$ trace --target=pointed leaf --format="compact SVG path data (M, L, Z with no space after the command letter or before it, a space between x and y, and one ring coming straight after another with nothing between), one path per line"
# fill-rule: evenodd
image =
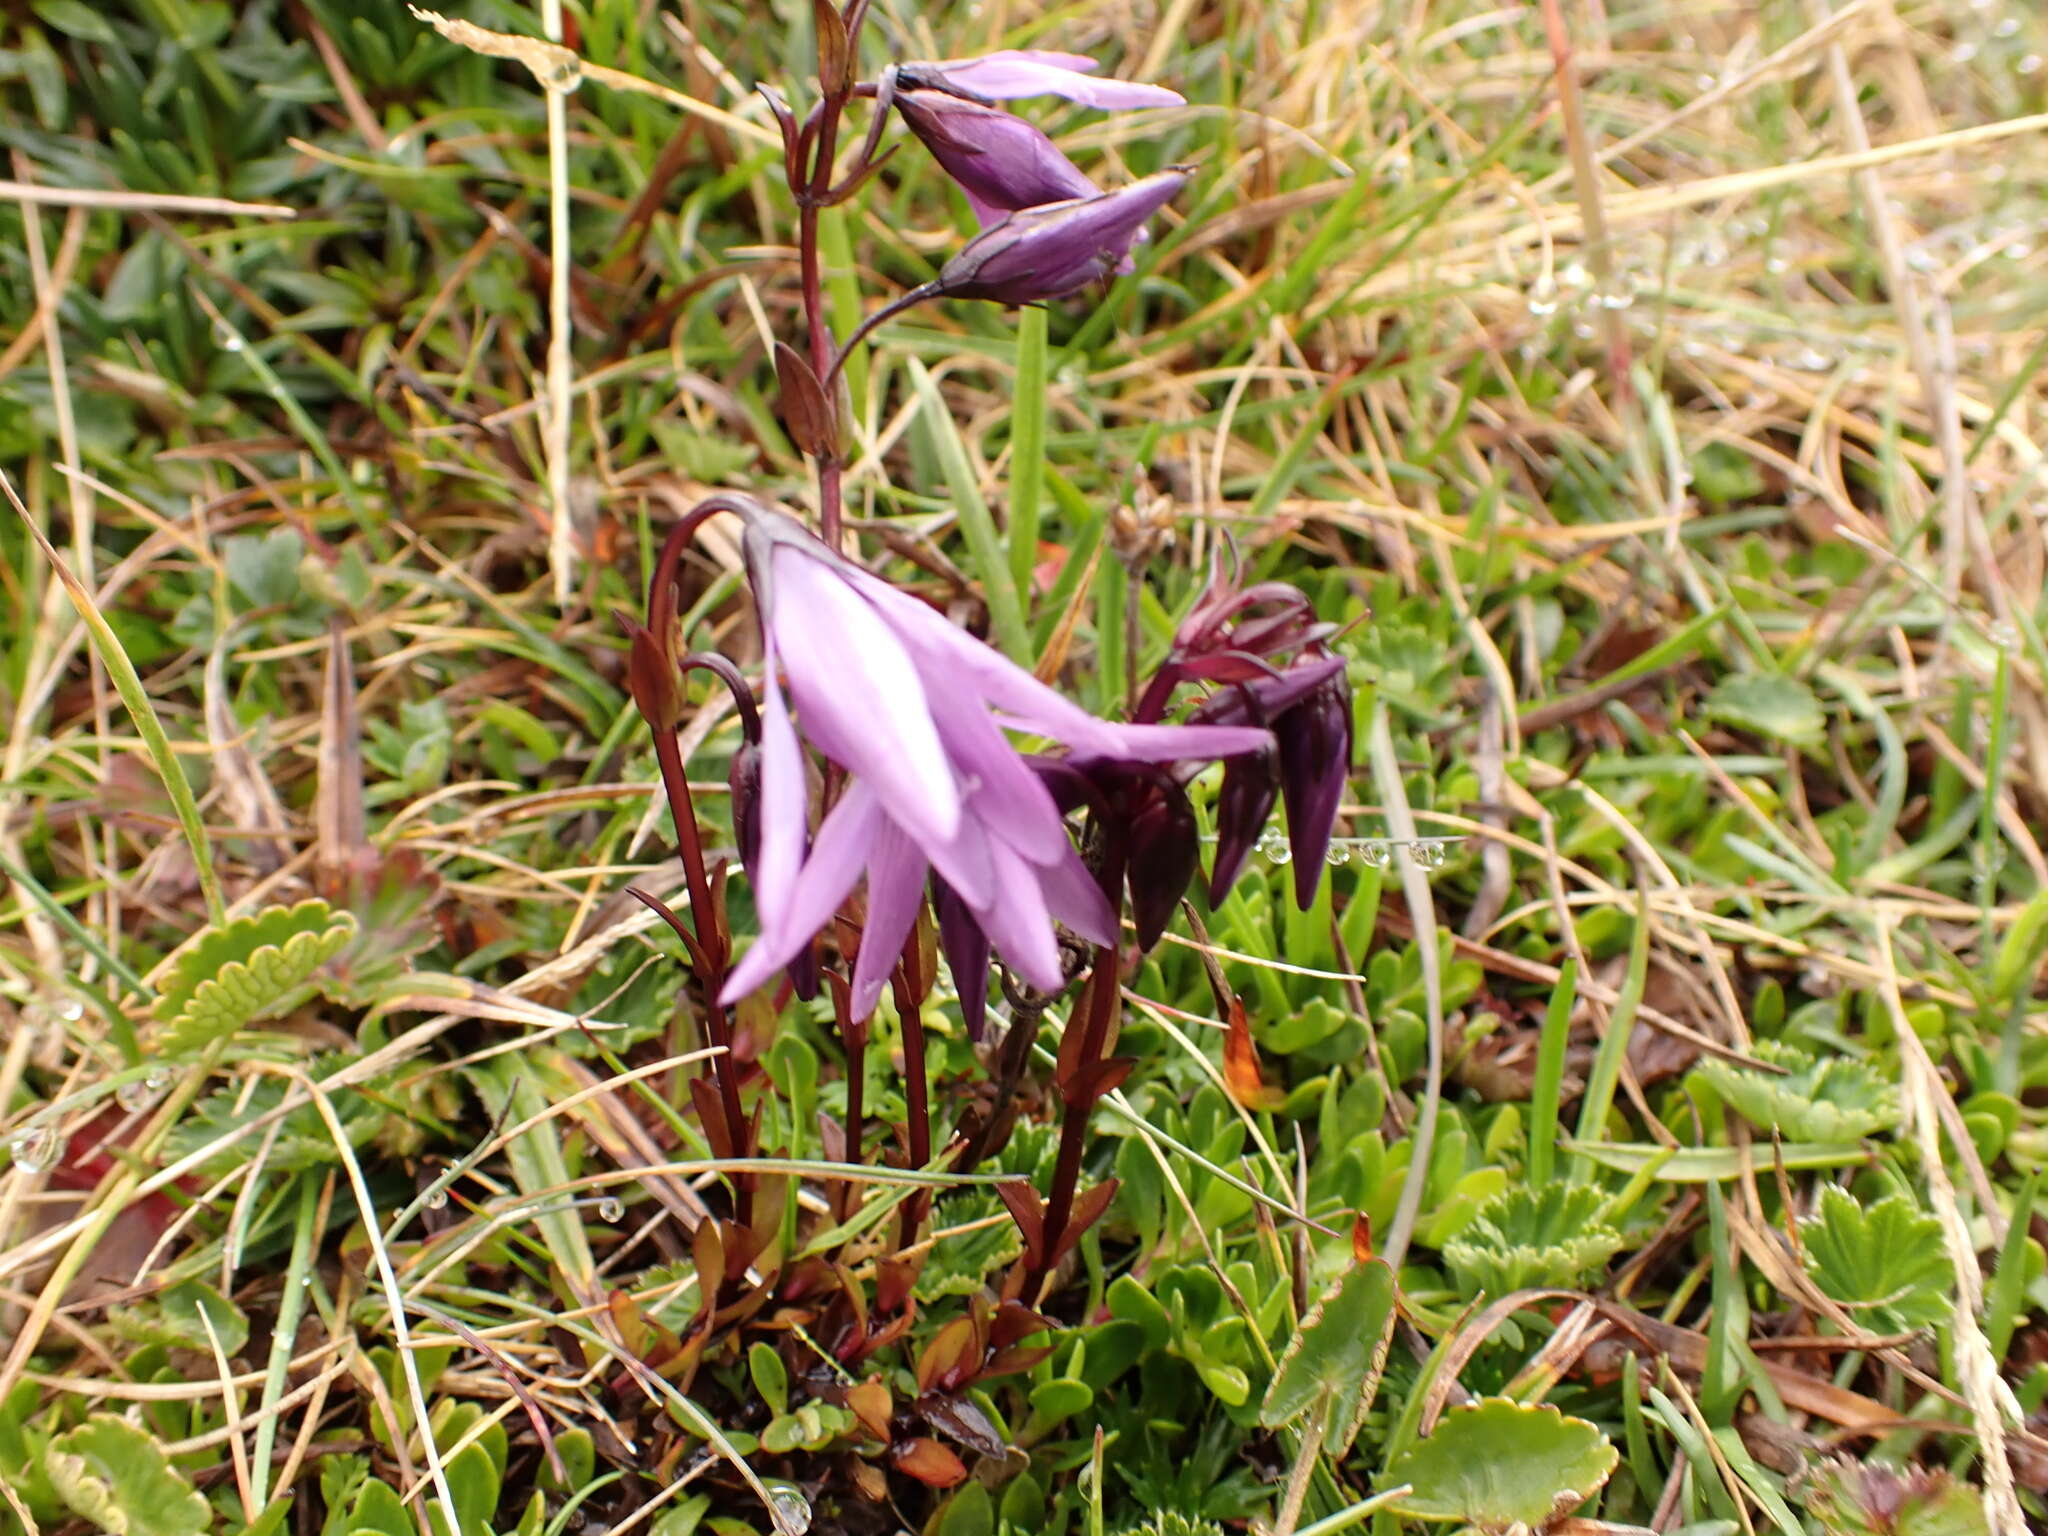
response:
M1395 1318L1396 1288L1391 1266L1378 1260L1353 1265L1330 1287L1305 1316L1280 1361L1260 1411L1260 1423L1273 1428L1296 1420L1327 1403L1339 1430L1333 1448L1340 1455L1353 1438L1376 1389Z

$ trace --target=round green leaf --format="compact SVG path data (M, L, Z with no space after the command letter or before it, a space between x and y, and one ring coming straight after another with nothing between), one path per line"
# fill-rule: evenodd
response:
M1574 1510L1604 1484L1618 1463L1618 1453L1595 1425L1546 1406L1530 1407L1502 1398L1488 1398L1446 1413L1431 1436L1407 1448L1390 1463L1383 1480L1390 1486L1408 1484L1412 1490L1392 1507L1399 1512L1419 1519L1464 1522L1488 1532L1504 1532L1517 1525L1539 1530Z

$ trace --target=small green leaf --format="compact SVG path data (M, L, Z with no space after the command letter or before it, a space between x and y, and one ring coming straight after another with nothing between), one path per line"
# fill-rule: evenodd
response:
M775 1416L779 1417L788 1411L788 1385L787 1370L773 1346L762 1340L751 1344L748 1356L749 1370L754 1386Z
M1705 713L1711 718L1797 746L1810 744L1822 738L1825 727L1825 715L1814 691L1801 680L1782 673L1751 673L1728 676L1715 686L1705 702Z
M1942 1469L1897 1468L1873 1461L1830 1459L1820 1463L1804 1476L1806 1511L1817 1519L1825 1536L1990 1536L1981 1494Z
M1386 1486L1410 1485L1412 1489L1391 1507L1419 1520L1461 1521L1493 1534L1521 1527L1538 1531L1575 1509L1603 1486L1619 1462L1618 1453L1596 1426L1546 1405L1533 1407L1495 1396L1449 1411L1429 1437L1408 1447L1393 1459L1382 1478Z
M1383 1369L1395 1315L1396 1285L1390 1265L1375 1259L1349 1268L1309 1310L1280 1360L1260 1411L1260 1422L1271 1429L1294 1421L1325 1403L1331 1412L1330 1446L1338 1455L1347 1449L1368 1412Z
M1904 1195L1892 1195L1865 1207L1837 1184L1822 1185L1817 1213L1800 1227L1807 1268L1822 1291L1851 1310L1864 1325L1877 1332L1906 1331L1942 1322L1951 1315L1954 1274L1938 1219L1921 1211Z
M1464 1297L1483 1292L1494 1298L1534 1286L1572 1286L1600 1271L1623 1245L1622 1235L1600 1219L1606 1197L1591 1185L1554 1182L1537 1187L1515 1187L1492 1198L1458 1237L1443 1245L1443 1256Z
M247 1318L238 1307L205 1282L193 1280L170 1286L151 1302L133 1306L116 1306L109 1309L108 1322L123 1337L143 1343L157 1343L211 1355L208 1323L225 1354L232 1357L246 1345L250 1331Z
M1851 1057L1831 1055L1823 1060L1802 1049L1782 1042L1760 1041L1752 1049L1757 1060L1787 1069L1781 1074L1768 1074L1717 1059L1702 1060L1694 1070L1731 1106L1760 1129L1777 1132L1784 1140L1835 1143L1853 1141L1897 1122L1897 1097L1891 1085L1867 1064Z
M92 1414L84 1424L52 1440L45 1456L45 1471L61 1499L71 1510L114 1536L199 1536L211 1526L209 1505L173 1466L161 1446L142 1430L111 1414Z
M350 914L332 912L324 902L310 901L290 910L295 913L315 908L324 925L295 932L281 944L263 944L241 959L225 964L215 974L197 982L182 1007L174 1013L160 1000L158 1016L167 1020L160 1041L161 1049L173 1056L188 1055L251 1024L287 1011L312 994L315 973L346 946L357 930Z

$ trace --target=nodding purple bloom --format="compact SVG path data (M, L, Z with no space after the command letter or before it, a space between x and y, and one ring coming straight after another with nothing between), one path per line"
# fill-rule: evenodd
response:
M1141 235L1146 221L1185 186L1193 172L1176 167L1136 181L1116 191L1019 211L983 232L946 263L931 289L952 296L988 299L1014 306L1065 296L1125 268L1131 247Z
M969 59L902 65L898 71L905 79L981 99L996 100L1053 94L1096 109L1117 110L1184 105L1184 98L1170 89L1150 84L1094 77L1097 62L1086 56L1039 50L1003 50Z
M853 977L853 1015L871 1013L915 920L933 871L1007 964L1034 989L1055 991L1064 978L1053 922L1098 945L1115 943L1113 909L1077 854L1052 795L1003 732L1012 729L1063 743L1076 753L1135 762L1175 762L1257 751L1273 740L1264 729L1242 726L1117 725L1096 719L917 600L835 555L791 519L762 507L745 514L744 553L761 617L765 656L757 858L749 870L762 932L725 983L724 1002L754 990L801 952L865 874L868 912ZM848 772L848 783L805 850L808 799L792 701L805 739Z
M1099 189L1035 125L1008 112L938 89L898 89L893 102L911 129L965 195L984 230L1013 211L1098 195Z

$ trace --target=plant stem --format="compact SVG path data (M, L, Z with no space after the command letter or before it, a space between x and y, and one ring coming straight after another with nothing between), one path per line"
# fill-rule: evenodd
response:
M973 1173L988 1153L1005 1124L1005 1116L1013 1114L1015 1097L1048 1000L1034 1001L1014 1007L1010 1030L1003 1041L992 1111L963 1151L953 1170L962 1175Z
M907 1099L907 1123L910 1168L924 1170L931 1162L929 1087L921 1002L901 978L900 969L894 991L903 1029ZM899 1247L907 1247L914 1241L928 1202L928 1195L920 1192L904 1202Z
M823 382L832 372L836 345L825 310L819 242L819 221L822 202L831 189L840 118L848 96L834 88L822 100L815 138L815 150L806 186L791 188L799 206L799 245L802 279L802 297L812 370ZM842 547L842 468L836 453L819 461L820 537L836 552ZM828 406L836 398L828 393Z

